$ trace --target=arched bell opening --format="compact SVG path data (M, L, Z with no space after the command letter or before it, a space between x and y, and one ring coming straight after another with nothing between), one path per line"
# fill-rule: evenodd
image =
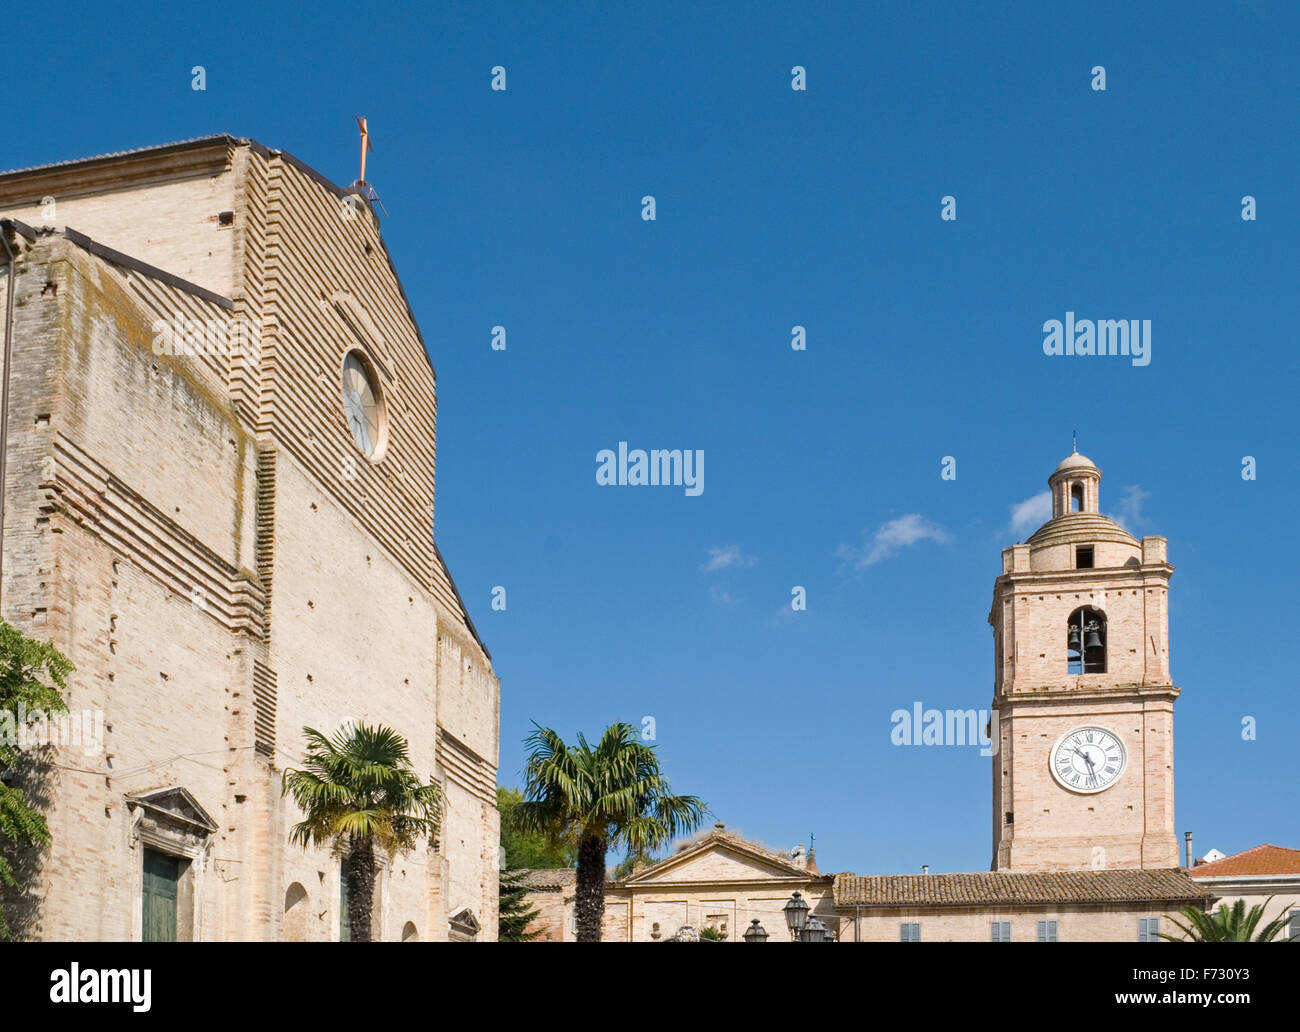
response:
M1107 669L1106 619L1103 611L1090 607L1081 607L1070 614L1067 627L1067 670L1068 674L1105 673Z

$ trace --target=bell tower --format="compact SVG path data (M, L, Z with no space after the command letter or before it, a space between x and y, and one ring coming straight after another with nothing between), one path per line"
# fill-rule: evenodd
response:
M1101 471L1076 449L1049 476L1053 516L1025 542L1004 549L989 616L995 647L994 735L998 750L993 757L993 870L1069 870L1178 867L1179 855L1173 820L1173 709L1179 690L1170 679L1168 645L1168 583L1174 569L1166 560L1166 538L1148 535L1139 541L1099 511Z

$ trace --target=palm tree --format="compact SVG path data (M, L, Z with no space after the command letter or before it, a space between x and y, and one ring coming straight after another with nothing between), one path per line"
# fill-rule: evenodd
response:
M521 830L544 833L552 842L575 841L578 851L575 904L578 942L600 942L602 932L606 853L613 848L626 848L629 853L647 853L700 826L707 808L697 797L673 795L667 778L662 774L654 747L643 744L631 724L616 723L607 728L594 750L580 732L577 746L571 749L554 730L537 727L525 743L532 749L525 766L525 801L517 805L514 818Z
M412 850L421 838L436 835L440 820L440 792L437 784L422 785L410 764L407 741L390 727L346 724L330 738L309 727L302 729L308 745L303 769L285 769L282 780L282 795L290 794L306 817L291 829L290 842L303 847L329 845L343 860L348 892L348 912L351 941L371 941L372 934L371 914L376 873L375 846L391 857Z
M1267 924L1256 934L1256 930L1267 907L1274 897L1270 896L1263 904L1256 904L1247 911L1245 901L1238 898L1230 909L1227 904L1222 904L1211 914L1193 906L1182 907L1180 912L1188 921L1187 926L1173 917L1172 922L1184 933L1181 938L1157 932L1164 940L1180 942L1272 942L1286 925L1289 919L1286 912ZM1282 941L1296 941L1299 935Z

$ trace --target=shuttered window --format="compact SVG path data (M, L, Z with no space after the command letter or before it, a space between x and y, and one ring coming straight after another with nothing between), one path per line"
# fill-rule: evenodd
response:
M1053 920L1042 920L1037 922L1037 942L1058 942L1057 921Z
M1011 923L1008 921L996 921L991 923L991 942L1011 942Z
M142 915L142 940L146 942L174 942L177 938L177 911L180 862L177 858L145 848L143 855Z
M913 923L900 923L900 942L921 942L921 925L918 921Z
M1138 921L1138 942L1155 942L1162 941L1159 936L1159 918L1140 918Z

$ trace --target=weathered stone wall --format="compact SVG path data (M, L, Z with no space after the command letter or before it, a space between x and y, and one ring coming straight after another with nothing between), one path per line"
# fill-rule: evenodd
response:
M77 665L67 704L75 714L95 714L103 743L64 746L53 760L49 820L54 842L40 880L44 906L26 935L57 939L138 937L141 852L126 796L167 785L184 784L221 826L210 853L195 864L195 938L221 937L243 927L242 896L222 888L224 877L242 874L239 805L228 781L238 746L236 698L244 679L243 634L226 598L240 558L244 503L251 501L251 441L224 402L184 368L151 353L148 326L114 275L64 240L42 241L23 262L11 384L11 442L5 534L4 613L25 632L53 640Z

